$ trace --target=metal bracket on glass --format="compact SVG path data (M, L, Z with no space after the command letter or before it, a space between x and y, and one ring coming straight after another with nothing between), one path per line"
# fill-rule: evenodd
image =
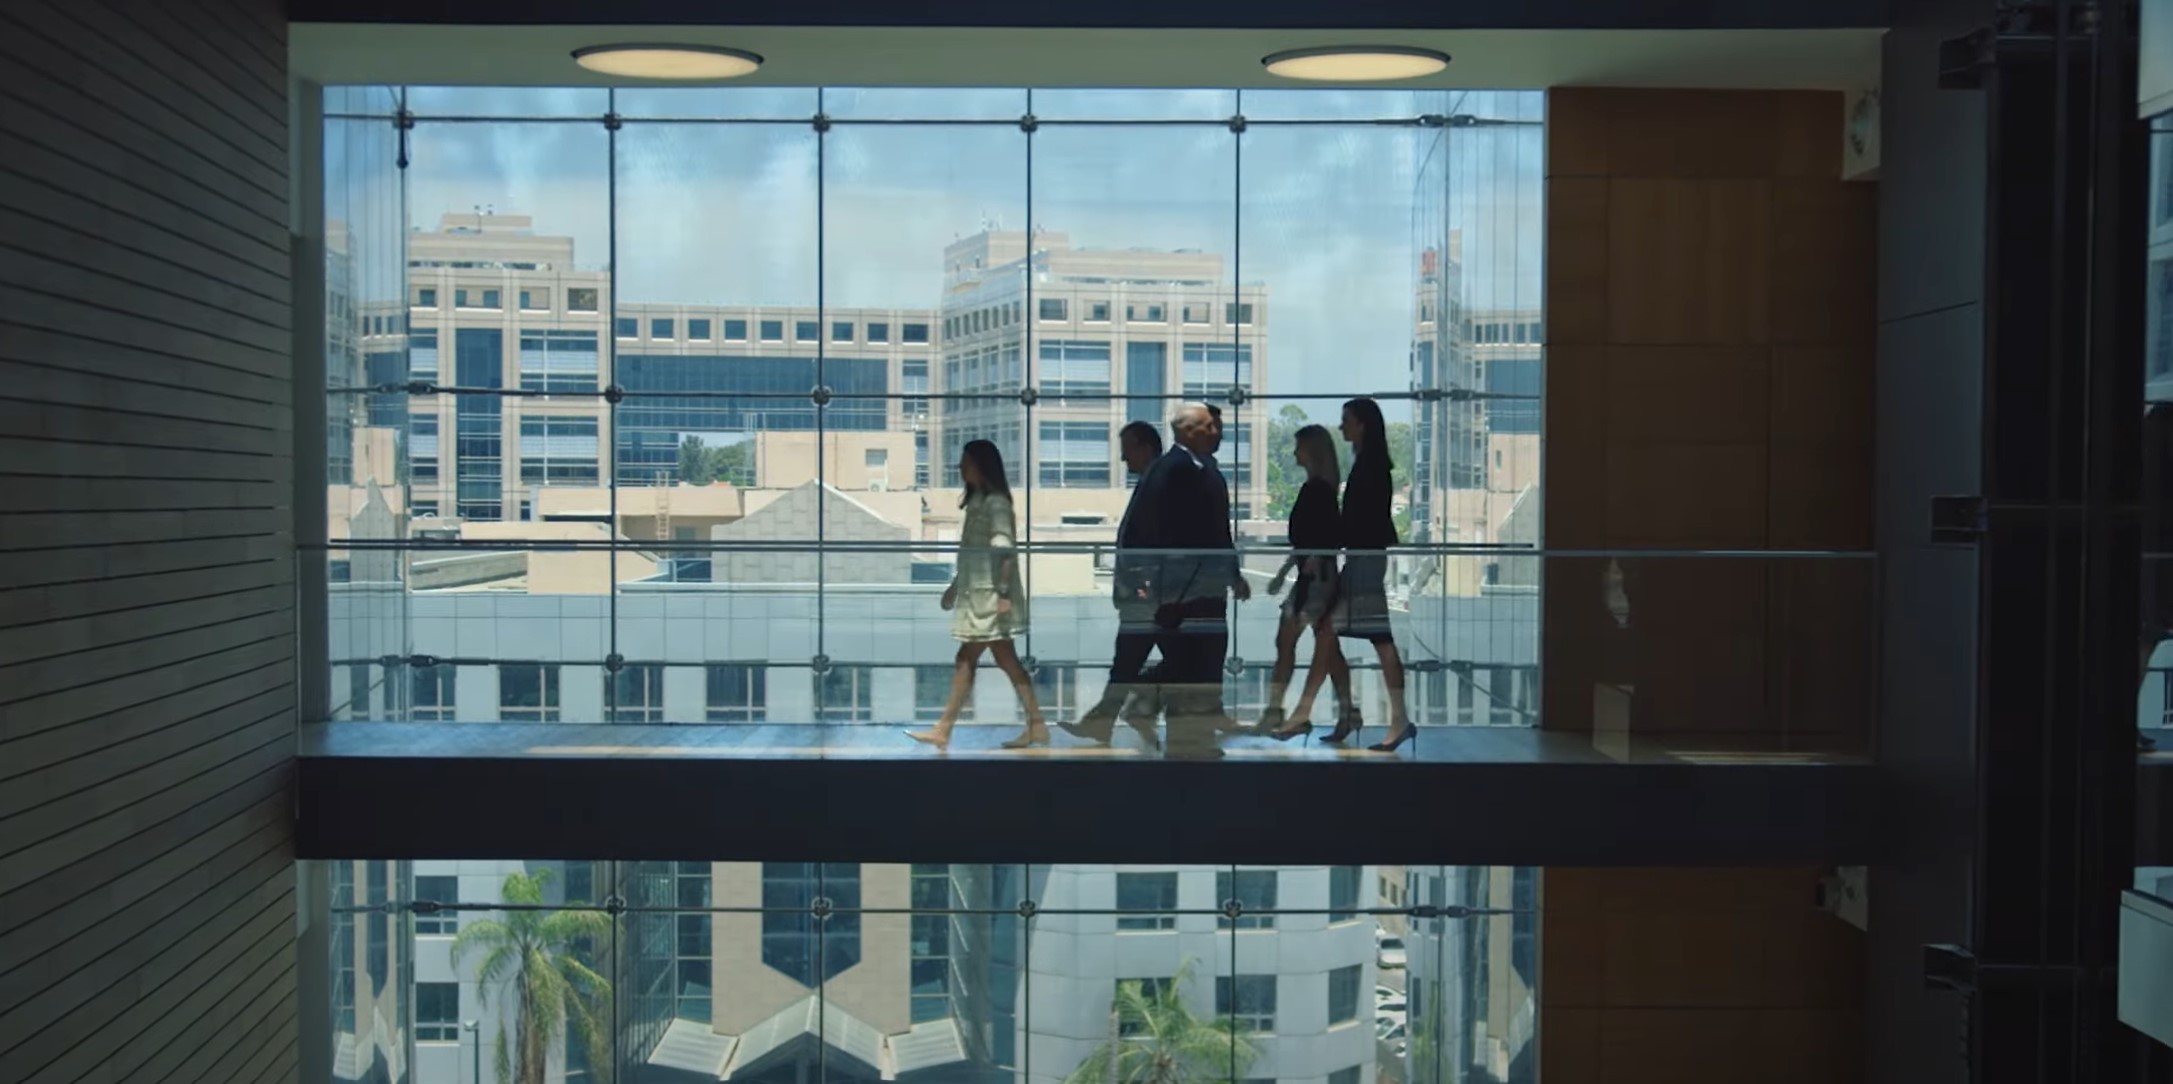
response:
M818 134L826 134L832 126L832 118L825 113L818 112L811 119L812 128Z
M1226 661L1224 665L1227 674L1234 676L1241 676L1245 668L1245 663L1242 657L1233 654Z
M601 902L601 906L606 913L616 916L625 913L628 909L628 905L624 896L613 894L605 897Z
M614 405L621 403L625 397L625 391L622 385L614 383L603 389L602 398L607 402Z
M1020 130L1024 133L1031 134L1038 130L1039 121L1035 115L1029 113L1021 116L1018 123Z
M1019 390L1018 397L1023 406L1031 407L1036 404L1039 398L1038 390L1031 386L1024 386Z
M408 902L406 908L409 912L418 915L425 915L436 914L449 909L446 905L437 901L427 900L416 900Z
M1227 394L1228 401L1233 408L1241 407L1249 400L1249 393L1243 385L1233 384Z
M1247 119L1241 114L1234 114L1227 121L1229 129L1233 134L1241 134L1247 130Z
M1447 906L1426 904L1409 907L1406 912L1407 917L1426 919L1459 919L1471 917L1474 911L1470 908L1463 906Z
M398 150L396 158L396 168L404 170L410 165L409 146L409 132L415 127L415 115L402 105L394 115L394 126L398 134Z
M831 402L834 393L830 387L822 385L817 385L810 389L809 395L811 402L819 408L827 405Z
M1443 660L1435 659L1419 659L1406 661L1405 666L1407 670L1423 673L1454 669L1453 665Z
M602 116L602 122L607 131L615 132L620 130L622 126L622 117L615 112L608 112Z
M608 673L615 674L621 671L625 665L625 660L622 654L614 652L606 656L604 660L604 667Z
M1437 402L1449 397L1449 389L1437 388L1420 388L1412 390L1412 399L1419 402Z
M818 653L811 658L810 666L813 673L817 676L825 675L830 669L831 663L830 657L826 654Z
M1245 910L1242 902L1233 898L1223 901L1221 908L1223 916L1230 921L1234 922L1243 916Z
M1038 913L1038 905L1033 899L1022 899L1017 906L1017 912L1022 919L1033 919Z
M1039 665L1038 657L1030 654L1021 658L1020 662L1023 668L1030 674L1038 673Z
M388 668L397 665L404 665L412 669L430 669L440 665L443 660L433 655L421 654L414 654L406 656L386 656L381 660Z
M367 390L380 394L404 394L416 396L437 394L440 390L439 385L426 381L409 381L407 382L389 382L371 386Z
M1445 128L1449 126L1450 118L1442 114L1421 114L1416 119L1417 125L1422 128Z
M825 919L833 913L833 903L828 897L818 896L811 899L809 907L811 915L818 919Z

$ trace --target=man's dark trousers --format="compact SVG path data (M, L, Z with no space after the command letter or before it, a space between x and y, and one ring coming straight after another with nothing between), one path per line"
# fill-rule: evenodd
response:
M1214 747L1215 722L1222 716L1222 671L1228 648L1227 604L1223 598L1196 598L1173 606L1174 614L1164 611L1165 627L1158 642L1165 661L1164 671L1171 684L1165 687L1170 750L1174 753Z

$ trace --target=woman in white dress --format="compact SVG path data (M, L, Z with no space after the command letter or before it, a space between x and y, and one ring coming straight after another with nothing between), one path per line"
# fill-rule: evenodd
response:
M1027 629L1028 613L1015 549L1016 522L1002 456L994 444L983 439L966 443L960 460L963 518L956 575L942 597L942 607L953 613L952 632L958 642L949 700L932 730L907 732L914 740L944 748L948 745L954 723L972 689L977 661L986 649L1017 691L1029 721L1021 735L1001 743L1005 749L1049 744L1049 734L1029 677L1019 658L1012 638Z

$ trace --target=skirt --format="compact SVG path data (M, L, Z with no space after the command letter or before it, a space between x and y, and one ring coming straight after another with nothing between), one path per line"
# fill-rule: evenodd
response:
M1360 554L1347 557L1344 563L1338 596L1331 615L1338 636L1377 642L1392 639L1386 589L1387 557L1383 554Z
M1011 639L1024 633L1028 629L1027 606L1025 595L1014 587L1011 598L1012 605L1008 612L998 612L999 595L992 587L962 589L957 593L952 614L952 634L955 640L965 643L983 643Z
M1296 575L1289 592L1281 604L1281 611L1286 617L1310 626L1316 623L1332 609L1336 602L1338 576L1332 563L1324 560L1318 570L1310 574L1301 572Z

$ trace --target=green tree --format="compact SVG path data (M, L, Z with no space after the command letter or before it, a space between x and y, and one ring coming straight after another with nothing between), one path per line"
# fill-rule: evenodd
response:
M1416 456L1416 428L1410 422L1388 422L1386 426L1391 457L1394 463L1392 474L1392 492L1402 494L1411 486ZM1395 524L1399 537L1408 540L1411 533L1411 518L1408 507L1395 515Z
M754 485L753 443L751 438L710 448L709 453L712 480L743 486Z
M1296 432L1311 421L1304 409L1296 404L1285 404L1268 425L1268 442L1265 448L1268 501L1267 518L1282 519L1287 516L1304 481L1304 474L1290 454Z
M494 1057L499 1084L544 1084L550 1051L559 1046L570 1021L589 1051L608 1051L611 986L580 957L584 950L607 942L611 920L602 912L517 909L506 912L504 918L475 921L461 927L450 950L453 963L481 954L477 975L479 1003L487 1008L495 991L514 998L514 1044L510 1051L504 1029L498 1033ZM505 903L540 908L552 873L547 869L531 874L511 873L503 884ZM608 1081L609 1063L600 1058L591 1069Z
M753 447L751 439L709 447L700 436L685 435L679 449L678 483L686 485L705 486L721 481L744 486L753 484Z
M699 436L685 435L680 445L677 478L680 484L699 486L710 485L715 479L714 461L703 440Z
M1067 1076L1066 1084L1194 1084L1198 1082L1228 1082L1240 1079L1258 1055L1257 1049L1236 1034L1231 1019L1202 1020L1183 1003L1181 991L1190 977L1193 962L1188 958L1174 976L1150 992L1140 980L1119 982L1112 1005L1110 1040Z

